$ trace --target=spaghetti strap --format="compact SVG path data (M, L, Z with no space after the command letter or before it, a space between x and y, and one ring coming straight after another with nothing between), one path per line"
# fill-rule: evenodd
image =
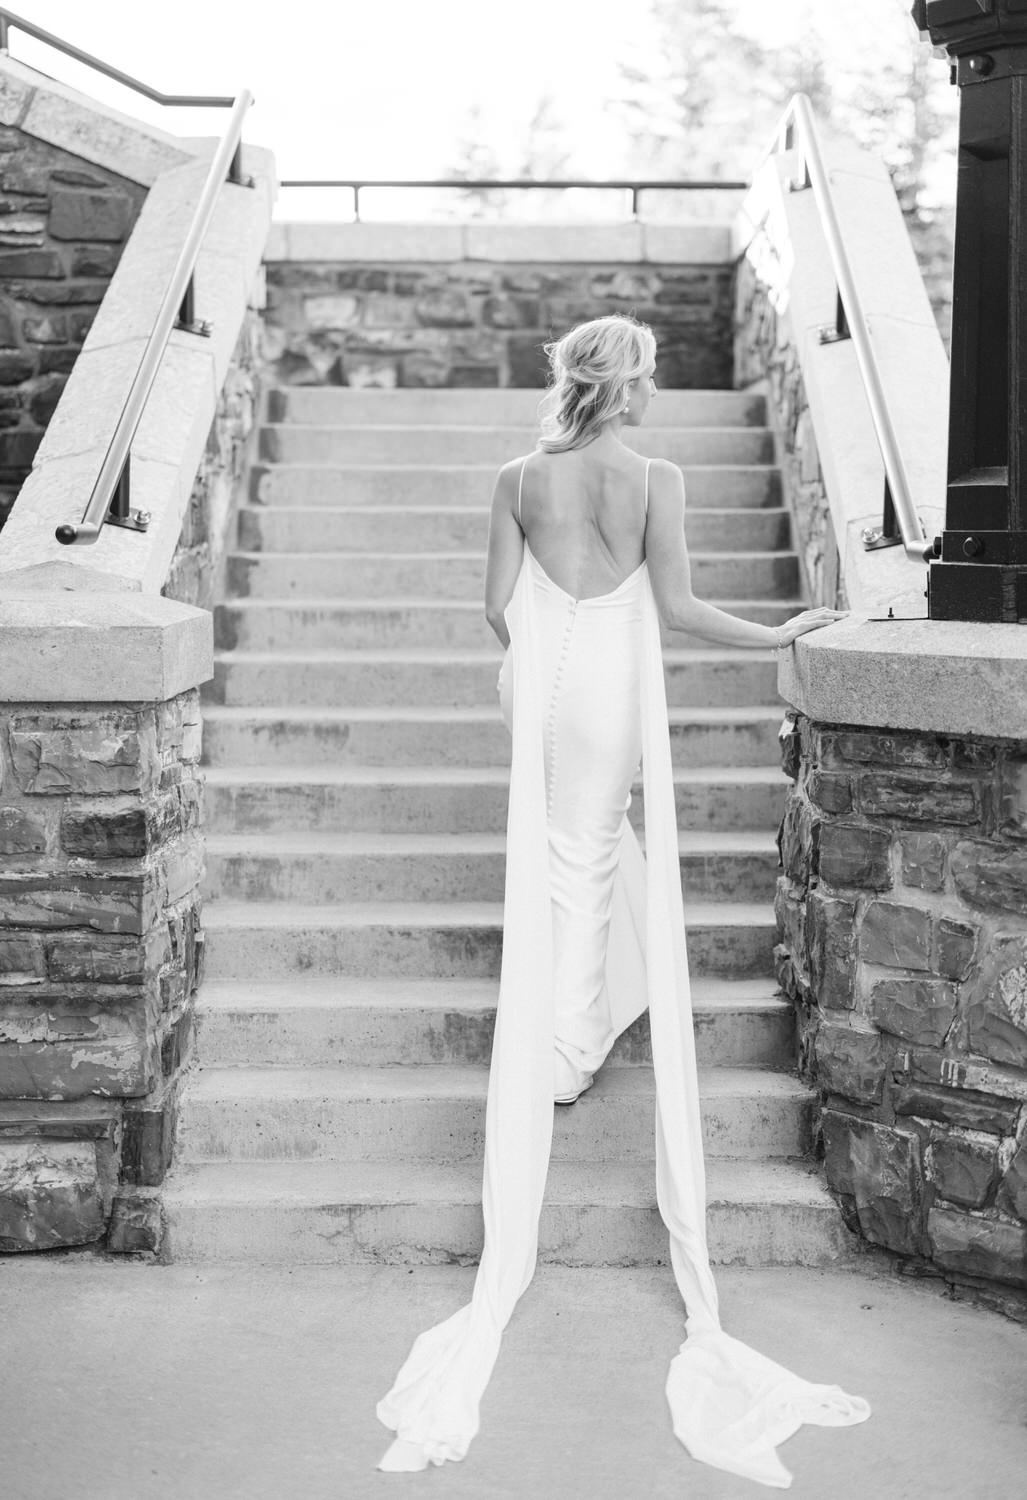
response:
M644 488L644 512L646 519L648 514L649 494L649 474L652 459L648 459L646 462Z
M519 478L517 501L517 517L519 524L523 526L521 520L521 501L523 485L524 472L527 460L527 455L522 461Z

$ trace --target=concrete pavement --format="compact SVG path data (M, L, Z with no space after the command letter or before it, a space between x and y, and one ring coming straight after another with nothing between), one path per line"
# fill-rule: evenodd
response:
M382 1474L374 1466L390 1440L374 1413L417 1333L467 1300L475 1271L466 1267L164 1266L71 1253L0 1260L0 1491L6 1500L365 1500L434 1496L457 1500L745 1500L767 1490L695 1464L673 1436L663 1391L668 1365L684 1332L681 1308L669 1267L599 1270L542 1266L512 1319L482 1410L482 1428L464 1463L411 1475ZM946 1298L938 1285L906 1282L871 1263L857 1271L718 1269L725 1327L811 1379L835 1382L872 1403L871 1421L851 1429L803 1429L781 1449L796 1494L822 1500L1012 1500L1027 1473L1027 1328Z

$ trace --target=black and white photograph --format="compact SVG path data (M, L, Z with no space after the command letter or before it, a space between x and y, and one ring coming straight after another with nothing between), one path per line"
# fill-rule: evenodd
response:
M0 1497L7 1500L747 1500L778 1488L811 1500L1012 1500L1027 1487L1027 0L293 0L23 1L0 9Z

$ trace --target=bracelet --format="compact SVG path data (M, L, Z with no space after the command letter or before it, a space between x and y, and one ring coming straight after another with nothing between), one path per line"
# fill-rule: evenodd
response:
M781 631L783 627L779 626L775 627L776 641L776 649L782 649L786 643L782 642L781 637Z

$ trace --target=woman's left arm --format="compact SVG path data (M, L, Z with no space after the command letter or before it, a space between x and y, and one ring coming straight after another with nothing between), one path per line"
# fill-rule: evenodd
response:
M516 495L520 460L506 464L498 474L491 504L485 586L485 611L488 622L505 649L511 643L503 613L511 599L523 559L524 536L515 514Z

